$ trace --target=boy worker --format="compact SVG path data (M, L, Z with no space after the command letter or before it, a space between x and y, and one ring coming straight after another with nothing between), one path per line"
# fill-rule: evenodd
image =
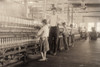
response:
M63 34L63 38L65 46L65 49L68 50L69 50L68 40L69 34L67 27L65 22L62 23L62 24L64 28Z

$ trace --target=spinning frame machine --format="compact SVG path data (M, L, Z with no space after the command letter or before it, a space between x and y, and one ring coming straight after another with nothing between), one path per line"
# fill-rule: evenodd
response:
M24 61L26 61L26 57L30 51L32 54L36 54L38 51L38 41L39 41L38 39L34 39L34 37L36 34L38 30L36 27L36 24L34 23L32 22L34 21L22 19L12 17L0 16L0 66L4 66L11 63L10 61L13 60L19 61L20 60L23 58Z

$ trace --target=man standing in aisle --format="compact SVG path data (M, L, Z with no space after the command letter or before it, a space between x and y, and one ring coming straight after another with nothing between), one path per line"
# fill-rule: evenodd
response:
M57 45L58 41L58 36L59 32L58 29L59 29L57 25L57 18L56 11L57 11L54 4L52 5L53 9L52 7L53 15L51 15L50 22L50 26L51 26L49 35L49 39L50 51L51 54L56 55L58 47L58 43Z

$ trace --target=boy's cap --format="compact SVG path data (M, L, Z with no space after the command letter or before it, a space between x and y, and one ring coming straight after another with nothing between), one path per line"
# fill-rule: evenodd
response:
M64 22L61 24L65 25L67 23Z

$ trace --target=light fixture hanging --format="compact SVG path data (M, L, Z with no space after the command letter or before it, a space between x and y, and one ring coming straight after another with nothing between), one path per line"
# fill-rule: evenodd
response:
M81 9L85 10L87 8L86 4L84 0L81 0Z

